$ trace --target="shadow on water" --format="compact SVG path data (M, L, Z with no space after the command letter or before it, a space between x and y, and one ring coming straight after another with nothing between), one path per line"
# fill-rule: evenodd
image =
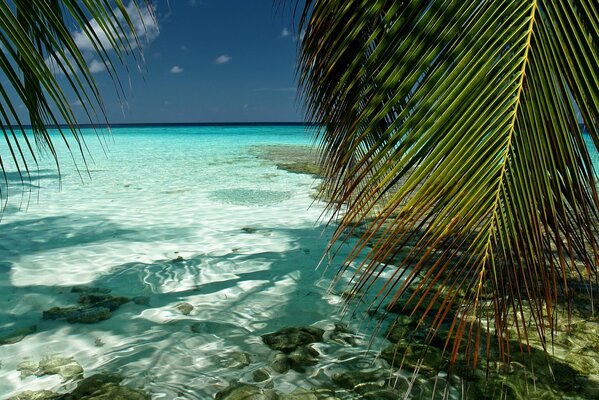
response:
M28 220L4 225L0 235L0 290L19 300L13 306L0 308L0 333L36 324L36 332L24 338L18 346L24 346L37 335L56 337L72 336L74 344L63 347L70 348L75 358L89 351L76 344L93 336L100 340L104 336L121 338L115 346L107 349L102 369L109 371L127 371L137 385L147 385L136 368L157 369L168 375L167 380L181 381L189 371L206 376L206 365L214 364L213 358L239 348L247 348L249 343L260 343L261 352L268 354L270 350L262 344L259 335L291 325L309 325L329 317L332 308L322 297L324 292L314 284L320 274L313 272L327 241L318 241L321 232L316 229L269 229L269 233L290 238L290 250L279 252L268 251L246 254L234 250L224 255L201 254L201 247L195 256L184 259L156 260L150 263L134 262L117 265L88 283L89 287L111 289L112 296L147 297L147 304L128 303L116 310L110 319L91 324L71 324L65 321L42 320L42 312L54 306L77 306L79 293L71 293L71 287L32 285L15 287L11 282L10 269L19 256L61 248L67 249L85 243L98 243L120 240L143 241L143 232L123 228L110 221L94 218L83 221L74 217L63 216ZM209 373L211 382L223 382L222 376L232 378L232 373L217 363ZM175 307L181 303L191 303L194 307L191 313L183 313ZM190 357L189 353L198 359L194 365L179 365ZM241 230L230 233L239 236L240 243L249 235ZM188 342L196 343L202 351L186 348ZM20 360L13 360L3 366L14 368ZM165 361L173 366L172 371L164 372ZM23 304L36 297L38 304ZM150 390L160 390L159 384L150 385ZM304 249L306 238L312 247Z
M12 232L17 237L36 237L24 243L13 243L21 254L113 240L143 240L143 232L123 228L109 221L95 218L85 222L67 217L33 219L5 227L0 234L0 271L2 290L12 290L12 295L23 299L16 308L0 308L0 331L36 323L37 331L24 338L20 344L24 346L37 335L73 338L73 343L63 345L75 359L99 352L101 361L89 374L96 370L123 373L131 384L168 397L180 392L185 393L185 398L211 398L219 387L257 368L255 363L267 365L271 352L261 341L260 335L275 331L285 326L307 326L323 320L336 321L338 310L324 299L324 290L319 283L320 274L313 272L327 243L318 229L268 229L269 233L290 238L290 249L282 252L265 251L253 253L203 254L201 247L193 257L118 264L88 283L89 287L111 289L113 295L145 300L125 304L115 311L110 319L91 324L71 324L65 321L42 320L42 311L53 306L76 306L79 294L71 292L71 287L35 285L16 287L11 285L8 273L12 265L11 257L19 257L6 243ZM555 380L537 380L544 393L552 392L558 399L562 394L599 393L599 382L577 373L567 364L549 356ZM518 369L500 377L495 376L489 384L481 377L465 377L469 393L477 398L495 398L510 393L517 397L522 388L513 386L532 382L526 371ZM233 369L220 361L239 349L252 352L252 363L243 370ZM317 381L307 376L290 375L296 382L308 388ZM36 295L44 299L37 307L23 308L21 303ZM192 304L193 309L184 312L176 306L182 303ZM4 368L14 368L21 359L5 363ZM235 232L241 243L245 235L260 234ZM535 398L535 391L531 388L530 399ZM97 342L97 349L93 349L93 339ZM288 379L283 374L276 379Z

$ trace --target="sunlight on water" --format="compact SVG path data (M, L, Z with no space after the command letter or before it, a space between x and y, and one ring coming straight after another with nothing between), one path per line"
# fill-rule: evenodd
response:
M94 157L87 160L91 178L80 176L64 151L60 184L51 160L44 160L23 189L17 172L9 172L9 199L0 230L0 300L3 305L0 317L0 326L6 331L35 325L35 331L16 343L0 346L0 398L26 390L46 389L66 392L77 385L54 374L35 373L25 377L21 372L23 360L37 364L41 359L59 356L74 359L88 377L97 372L115 372L124 375L127 386L143 388L155 398L210 398L234 380L251 381L253 372L269 365L273 354L259 336L287 326L318 326L328 331L333 330L340 298L325 294L327 283L315 269L330 236L317 221L323 208L310 197L318 182L311 176L287 173L247 152L250 146L274 144L310 144L310 138L301 127L194 127L165 128L116 128L109 140L107 158L90 132L86 140ZM71 290L81 284L132 299L112 312L110 319L84 324L42 318L42 312L53 307L76 307L82 293ZM349 354L346 346L319 342L320 366L305 373L270 374L275 388L289 392L298 387L310 386L314 375L332 373L340 355ZM351 354L364 354L368 342L356 334L359 345Z

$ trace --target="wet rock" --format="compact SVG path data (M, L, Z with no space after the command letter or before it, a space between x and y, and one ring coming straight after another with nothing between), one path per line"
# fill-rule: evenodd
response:
M18 394L7 399L8 400L57 400L62 397L62 395L46 390L42 390L40 391L26 391Z
M17 366L16 370L20 372L20 376L22 380L23 379L27 377L35 374L38 368L38 363L31 361L24 361L20 363Z
M244 352L238 351L234 351L229 354L227 361L228 363L227 367L229 368L240 369L245 367L251 364L250 354Z
M21 378L25 378L32 375L40 376L51 375L58 375L62 377L64 381L73 380L79 378L83 373L83 369L73 358L69 358L58 356L52 356L50 357L45 357L38 363L31 361L24 361L18 364L17 369L21 374Z
M332 381L336 384L346 389L354 390L356 388L362 386L365 390L369 389L364 387L365 384L370 384L370 386L374 385L378 390L384 386L384 379L381 372L373 372L349 371L332 375Z
M181 303L175 306L175 307L181 314L185 315L188 315L193 311L194 307L194 306L189 303Z
M303 327L299 328L293 327L285 328L270 334L266 334L262 336L264 343L274 350L278 350L287 353L291 353L295 348L317 342L322 342L323 338L324 330L314 327Z
M140 305L148 305L150 301L150 298L146 296L137 296L133 298L132 299L132 300L135 304Z
M381 353L381 358L385 360L391 365L395 367L401 367L408 370L416 370L417 368L421 371L442 370L442 354L441 350L435 347L420 343L414 342L407 342L402 340L398 344L387 347Z
M298 388L291 393L280 397L281 400L340 400L340 398L335 396L335 391L331 389L321 388L316 388L308 390L306 389L300 389Z
M246 233L251 234L255 233L259 230L257 228L251 227L244 227L240 229Z
M111 311L117 310L121 305L125 304L131 300L126 297L120 296L113 296L108 294L98 293L88 293L82 294L79 298L78 303L85 307L93 308L98 307L103 308L107 308Z
M299 347L292 351L288 356L288 358L291 362L291 367L296 370L303 371L303 366L309 366L316 365L318 362L317 356L319 356L319 352L312 348L308 346L304 347Z
M109 308L101 307L68 307L64 308L54 307L43 312L42 319L61 320L65 320L70 323L81 323L88 324L97 322L108 319L112 316L112 314Z
M83 373L83 369L73 358L69 358L57 356L52 357L47 357L40 360L37 371L34 373L38 376L49 375L58 375L62 377L64 381L72 380L80 377Z
M65 395L64 400L148 400L152 397L147 393L139 389L135 389L120 385L123 378L114 374L97 374L90 377L86 378L79 382L76 388L69 394Z
M334 329L330 334L329 339L332 341L345 346L350 345L348 346L353 346L357 345L357 341L352 331L348 329L345 325L335 323Z
M267 380L270 379L270 375L263 369L257 369L259 370L255 370L252 375L254 382L262 382Z
M215 400L279 400L280 398L276 391L269 389L261 389L257 386L245 384L232 384L232 385L219 392L215 396Z
M43 311L42 319L61 320L65 320L70 323L82 323L86 324L95 323L112 317L112 312L117 310L122 305L130 301L128 298L121 296L114 296L104 292L92 291L92 289L78 289L81 294L78 300L79 306L59 307L54 307L48 310Z
M176 258L171 260L172 263L177 263L185 261L185 259L181 256L177 256Z
M77 386L69 395L80 398L90 395L101 388L106 385L119 385L123 379L120 375L105 373L96 374L86 378L80 381Z
M288 372L291 367L291 362L286 354L283 353L279 353L274 356L273 360L270 365L272 369L276 372L283 374Z
M37 325L32 325L30 326L16 329L8 332L0 336L0 346L3 345L12 344L16 343L20 341L28 335L37 331Z

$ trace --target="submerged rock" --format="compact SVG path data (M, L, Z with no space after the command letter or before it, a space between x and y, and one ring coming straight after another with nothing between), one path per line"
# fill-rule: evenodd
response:
M43 312L43 319L59 320L63 319L70 323L86 323L84 324L94 323L108 319L112 316L112 314L109 308L101 307L68 307L64 308L54 307Z
M272 389L262 389L256 386L247 384L232 384L232 385L219 392L215 396L215 400L279 400L280 398L276 391Z
M146 296L137 296L133 298L132 299L133 303L137 304L138 305L148 305L150 301L150 298Z
M318 360L316 357L320 355L320 353L311 347L309 346L302 347L297 348L290 353L288 357L291 362L291 368L298 370L302 370L304 366L310 366L318 364Z
M283 374L288 372L291 367L291 362L289 358L286 354L282 353L277 353L274 357L270 365L271 367L275 372Z
M73 380L79 378L83 373L83 369L73 358L69 358L58 356L44 357L38 363L31 361L24 361L18 364L17 369L21 374L22 379L32 375L40 376L51 375L58 375L62 377L64 381Z
M194 306L189 303L180 303L175 306L175 310L176 308L180 313L184 315L188 315L193 311L194 307Z
M148 400L152 397L147 393L141 390L127 387L121 385L123 378L118 375L112 374L96 374L80 381L72 392L64 396L64 400Z
M55 400L60 399L63 395L58 394L51 391L45 390L39 391L26 391L18 394L7 399L8 400Z
M262 382L267 380L270 379L270 375L263 369L257 369L259 370L255 370L252 375L254 382Z
M281 351L285 353L290 353L298 347L317 342L322 342L324 333L325 331L319 328L309 326L300 328L294 327L285 328L270 334L261 335L264 343L272 349Z
M117 310L121 305L125 304L131 300L127 297L119 296L113 296L108 294L96 293L88 293L80 295L78 302L80 304L87 307L98 307L107 308L111 311Z
M340 398L335 396L335 391L331 389L322 388L304 389L298 389L289 394L283 395L279 398L282 400L341 400Z
M8 332L0 336L0 345L13 344L18 342L25 338L28 335L37 331L37 325L32 325L23 328L19 328Z
M53 307L48 310L43 311L42 318L53 320L65 320L70 323L86 323L84 324L94 323L108 319L112 316L112 312L117 310L122 305L130 301L128 297L110 295L105 290L99 289L84 288L79 287L79 289L73 288L72 290L80 294L78 301L79 306L59 307Z
M249 353L238 351L233 351L228 355L227 360L227 367L229 368L240 369L245 367L251 364L251 358Z

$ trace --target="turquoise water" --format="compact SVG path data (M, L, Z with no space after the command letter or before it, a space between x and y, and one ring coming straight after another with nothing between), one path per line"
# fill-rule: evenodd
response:
M66 380L57 374L23 373L24 367L45 360L70 359L82 368L86 377L102 371L121 374L127 386L141 388L156 398L209 399L233 381L252 382L255 370L267 368L271 377L260 385L271 386L283 393L329 381L332 373L373 353L365 351L369 342L356 333L354 346L328 341L314 345L321 354L319 364L303 372L274 373L268 368L274 354L259 336L284 327L315 325L332 334L341 297L325 293L329 280L321 278L322 270L317 269L330 234L318 220L324 208L310 196L318 182L312 176L286 172L255 156L251 149L256 145L311 144L311 140L304 127L146 127L116 128L100 142L91 131L84 132L92 158L87 157L89 176L83 170L81 157L71 160L63 145L58 145L62 164L60 181L51 158L45 158L24 188L14 172L9 172L9 197L0 232L0 336L23 331L28 333L21 341L0 346L0 399L23 391L47 389L62 392L72 390L78 380ZM111 295L138 299L139 304L130 301L114 311L109 319L86 324L42 318L42 312L53 307L76 307L80 294L71 291L80 284L109 291ZM241 354L247 354L250 362L238 362ZM365 366L375 368L378 364L371 359Z
M326 293L331 275L318 268L331 234L321 222L324 207L311 196L319 182L315 177L278 170L273 163L256 157L255 146L311 144L311 137L303 126L194 126L166 127L119 127L97 138L92 130L85 130L87 168L77 152L72 158L64 145L56 141L61 163L60 180L51 157L40 159L39 167L23 185L9 160L4 158L9 184L1 187L9 196L0 228L0 341L0 380L0 399L28 390L72 391L81 377L101 373L119 373L124 379L123 384L148 392L155 399L210 399L234 381L247 382L288 394L298 388L330 386L333 374L346 371L388 371L388 366L376 358L383 341L370 342L369 329L359 317L351 323L343 341L335 329L342 299L339 293ZM260 336L288 326L309 326L325 329L324 341L313 345L319 353L318 364L280 374L271 367L276 353L265 345ZM76 323L42 318L43 312L55 307L78 307L82 295L72 290L83 285L133 299L113 311L110 318L93 323ZM39 364L49 361L84 370L76 377L45 370ZM352 245L347 244L330 263L334 270ZM265 381L255 384L253 375L261 369L270 375ZM350 399L356 395L337 387L337 397ZM394 377L407 384L409 375ZM4 143L0 145L0 154L7 155Z

